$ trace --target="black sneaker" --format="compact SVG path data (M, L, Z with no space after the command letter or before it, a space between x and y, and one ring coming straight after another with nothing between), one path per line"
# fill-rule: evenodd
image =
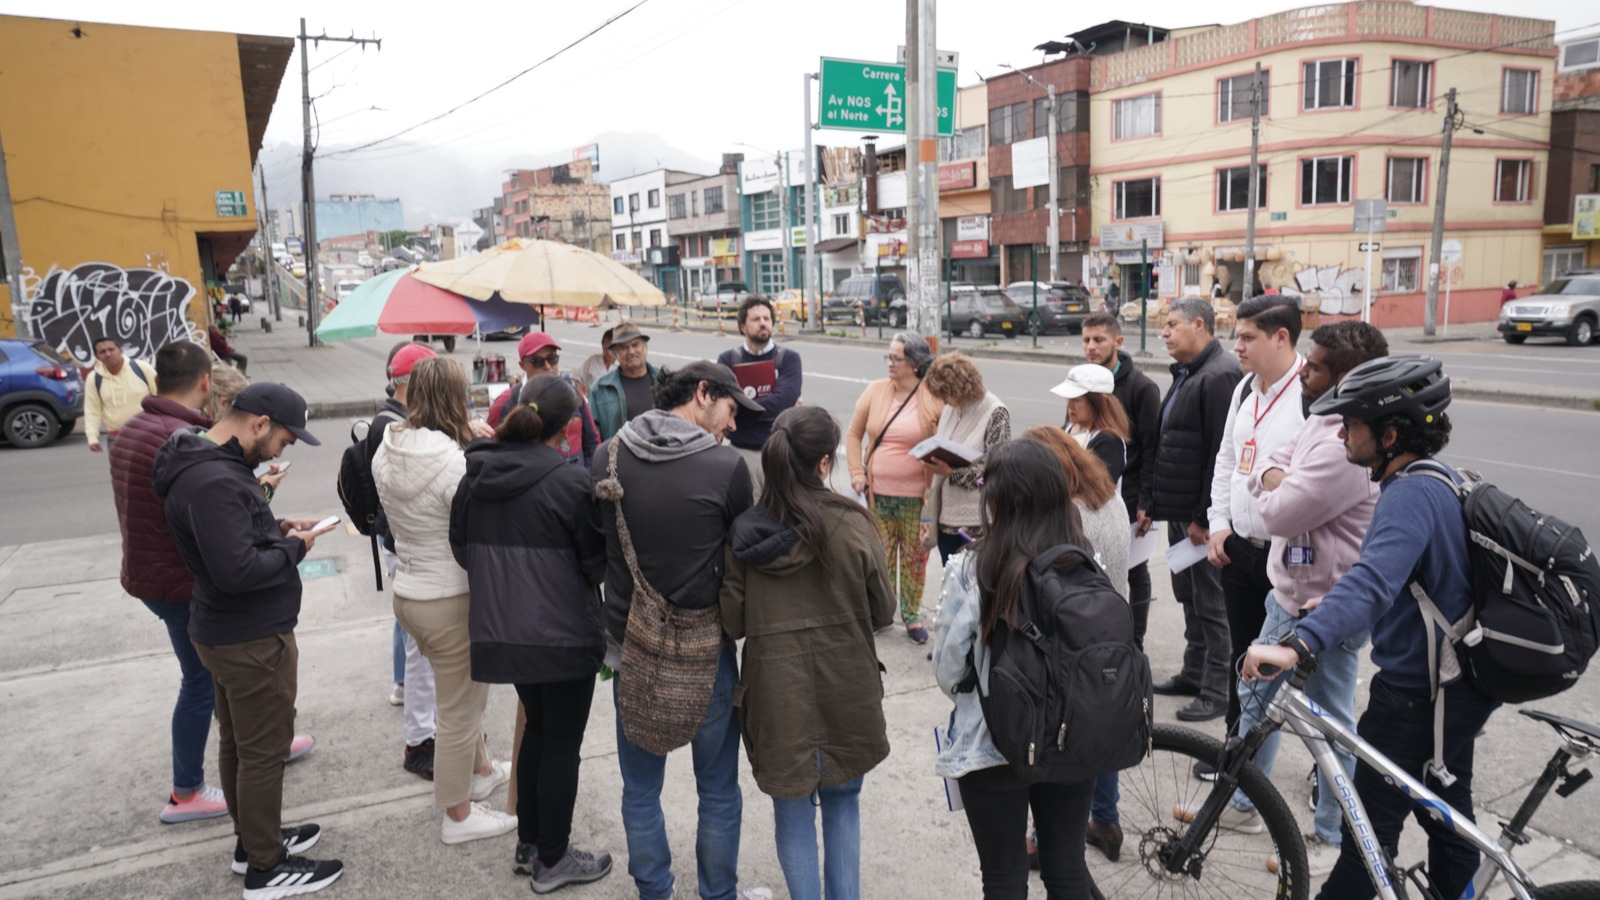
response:
M556 864L549 866L537 863L530 882L533 892L540 894L552 892L568 884L582 884L596 881L611 873L612 859L609 853L601 852L597 854L588 852L569 846L568 850Z
M519 841L516 846L514 860L514 874L527 876L533 874L537 863L536 844L528 843Z
M1197 761L1192 768L1192 774L1197 779L1208 782L1215 782L1218 777L1218 771L1214 765L1205 761Z
M307 824L281 829L282 841L286 854L299 854L309 849L316 844L320 837L320 826L316 824ZM234 874L245 875L248 869L248 858L241 840L236 840L236 847L231 867Z
M337 880L342 873L342 862L335 860L320 861L286 854L273 868L261 872L251 867L246 874L242 900L273 900L318 891Z
M415 774L426 780L433 781L435 738L429 738L419 744L405 746L403 766L405 771Z

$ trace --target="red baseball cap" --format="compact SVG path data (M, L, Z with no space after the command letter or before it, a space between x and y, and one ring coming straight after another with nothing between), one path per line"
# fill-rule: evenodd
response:
M521 338L518 344L518 360L525 359L543 349L551 347L560 350L560 346L550 334L540 331L538 332L531 332Z
M409 378L417 362L426 359L437 358L438 354L430 348L422 345L413 344L405 347L396 353L389 363L388 368L388 375L391 380L403 380Z

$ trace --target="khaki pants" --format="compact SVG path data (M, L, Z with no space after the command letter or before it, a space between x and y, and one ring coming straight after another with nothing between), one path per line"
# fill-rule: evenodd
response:
M196 652L212 676L215 690L215 715L218 721L220 779L234 828L247 853L249 865L259 870L274 867L284 855L281 831L283 770L293 738L297 684L298 649L293 632L225 646L194 644Z
M393 606L397 619L433 667L435 679L436 727L434 762L434 789L436 806L446 808L469 801L473 771L489 766L482 723L490 686L471 680L471 659L468 626L469 595L463 594L443 599L420 601L394 597Z

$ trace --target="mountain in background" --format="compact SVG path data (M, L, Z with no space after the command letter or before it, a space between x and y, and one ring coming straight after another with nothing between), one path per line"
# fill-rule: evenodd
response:
M443 146L397 143L358 155L318 159L316 166L316 192L320 198L335 194L371 194L381 198L397 197L402 201L407 228L418 228L430 222L455 222L469 218L473 209L490 205L498 194L507 169L536 168L571 161L573 148L506 155L504 151L464 155ZM656 134L636 132L605 132L589 141L600 145L599 181L605 182L662 167L709 174L715 171L720 161L701 158L675 147ZM264 146L259 158L267 173L268 202L274 209L300 204L300 146L281 143ZM323 152L334 153L340 148L331 145Z

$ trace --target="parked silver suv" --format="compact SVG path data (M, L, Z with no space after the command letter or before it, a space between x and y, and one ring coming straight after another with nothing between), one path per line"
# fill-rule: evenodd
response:
M1600 272L1582 270L1566 272L1565 277L1554 279L1530 296L1508 302L1501 308L1498 329L1507 343L1521 344L1530 336L1563 336L1569 345L1580 346L1592 342L1600 328Z

